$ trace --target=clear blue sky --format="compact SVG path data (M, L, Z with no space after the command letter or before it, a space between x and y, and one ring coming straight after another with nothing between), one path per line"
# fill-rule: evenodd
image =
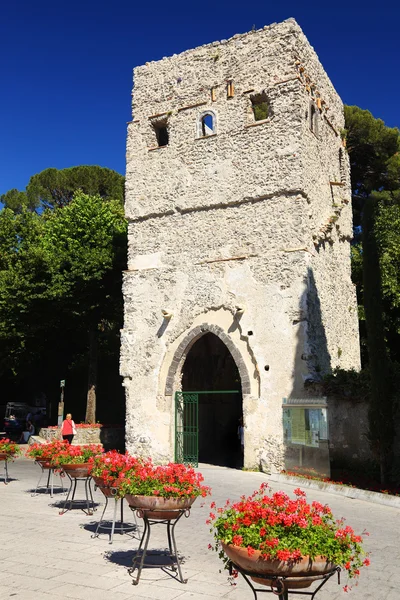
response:
M400 126L399 26L400 4L397 0L330 2L259 1L218 0L195 3L180 0L169 2L128 0L2 0L0 11L0 194L13 187L24 189L32 175L48 167L62 168L82 164L100 164L124 173L126 124L130 119L130 99L133 67L199 45L221 39L291 17L296 18L318 55L344 102L366 108L390 126Z

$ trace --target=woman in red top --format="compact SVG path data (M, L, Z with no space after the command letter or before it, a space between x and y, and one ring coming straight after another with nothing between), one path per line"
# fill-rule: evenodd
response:
M63 440L67 440L71 445L75 432L76 433L75 423L72 419L72 414L68 413L65 420L63 421L61 431L63 439Z

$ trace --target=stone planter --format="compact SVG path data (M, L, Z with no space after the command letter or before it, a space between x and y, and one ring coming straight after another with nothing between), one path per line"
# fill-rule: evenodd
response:
M75 464L64 464L59 466L72 478L84 478L90 476L90 469L91 465L88 463L77 463Z
M274 580L266 578L258 578L257 574L265 576L270 575L286 577L291 579L282 581L286 590L308 588L314 580L314 576L320 576L328 573L337 567L336 565L327 561L324 557L318 556L313 559L306 557L298 561L289 563L275 559L268 560L262 558L261 552L257 550L249 557L247 549L233 545L228 545L221 542L222 549L230 560L241 569L250 574L255 573L250 577L255 583L269 586L274 585Z
M102 444L105 449L113 449L118 448L123 449L125 445L125 429L122 427L83 428L78 427L77 432L73 439L73 445L98 444ZM62 438L60 428L42 428L39 432L40 437L47 441L61 440Z
M156 496L138 496L127 494L125 498L131 508L138 510L139 517L141 511L146 511L146 515L148 519L171 520L178 518L179 511L189 509L196 499L196 497L184 498L167 498Z

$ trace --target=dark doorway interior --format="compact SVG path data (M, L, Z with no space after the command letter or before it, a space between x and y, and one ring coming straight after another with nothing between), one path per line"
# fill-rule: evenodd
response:
M242 468L243 460L238 432L239 420L242 415L242 396L240 376L236 365L227 347L218 337L211 333L207 333L197 340L188 353L183 369L182 384L182 391L214 392L219 391L237 391L229 394L207 393L199 394L199 416L199 462L231 467Z

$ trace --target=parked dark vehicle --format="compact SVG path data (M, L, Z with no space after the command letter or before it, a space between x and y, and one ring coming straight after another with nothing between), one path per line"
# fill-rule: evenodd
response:
M3 429L7 434L20 433L23 431L25 424L25 420L23 419L19 419L13 416L6 418L4 418L4 425Z
M32 407L25 403L13 402L9 402L6 407L3 430L8 434L12 436L20 434L25 428L27 419L31 420L37 426L41 425L46 416L46 408Z

